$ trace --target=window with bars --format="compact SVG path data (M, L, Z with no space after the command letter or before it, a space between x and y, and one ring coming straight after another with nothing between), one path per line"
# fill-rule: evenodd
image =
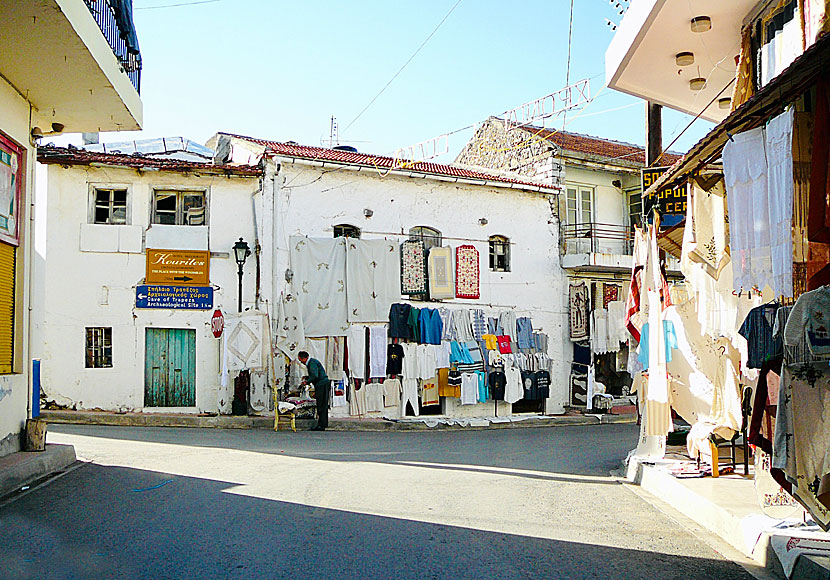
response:
M88 327L86 330L86 368L107 368L112 367L112 328L108 327Z
M510 272L510 242L508 237L495 235L489 237L489 265L491 270L497 272Z
M422 240L427 251L434 247L441 247L442 243L442 236L441 232L433 228L425 226L418 226L410 229L409 232L410 240Z
M635 226L642 226L643 211L642 194L640 190L634 190L629 193L628 201L629 211L629 224L632 228Z
M113 224L118 225L127 224L127 189L117 189L95 188L94 193L93 223L98 224Z
M204 191L191 191L157 190L154 193L152 223L168 225L190 225L199 226L206 225L206 196Z
M359 227L348 224L340 224L333 227L334 233L334 237L336 238L340 237L355 238L359 239L361 236L361 230Z

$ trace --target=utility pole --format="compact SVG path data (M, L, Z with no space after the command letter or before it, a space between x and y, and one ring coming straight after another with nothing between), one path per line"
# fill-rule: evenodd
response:
M656 164L662 152L662 106L648 101L646 103L646 157L645 161L647 167Z

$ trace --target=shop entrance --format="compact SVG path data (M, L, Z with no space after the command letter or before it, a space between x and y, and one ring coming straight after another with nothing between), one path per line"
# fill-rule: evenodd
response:
M195 342L196 334L194 329L169 329L147 328L145 334L145 384L144 407L195 407Z

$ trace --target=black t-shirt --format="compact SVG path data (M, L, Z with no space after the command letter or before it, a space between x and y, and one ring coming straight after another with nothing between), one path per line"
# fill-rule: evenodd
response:
M396 338L410 340L413 338L411 329L408 323L411 305L402 303L395 303L390 306L389 321L390 325L389 334L390 338Z
M549 397L551 380L549 371L542 370L536 372L535 375L537 387L537 397L540 399L545 399Z
M504 400L506 381L506 374L502 371L495 371L490 373L488 379L490 390L491 398L495 400Z
M523 398L526 400L534 400L538 399L535 373L530 371L521 371L521 377L524 394Z
M389 344L387 350L387 364L386 371L387 375L400 375L402 371L402 367L404 354L402 346L399 344Z

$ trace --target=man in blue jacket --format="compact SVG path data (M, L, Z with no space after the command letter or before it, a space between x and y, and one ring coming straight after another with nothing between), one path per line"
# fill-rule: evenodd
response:
M303 380L303 384L309 384L313 385L315 391L314 396L316 401L318 420L317 426L311 429L317 431L324 431L328 425L328 402L330 387L330 381L323 366L317 359L309 357L309 353L305 351L298 352L298 360L306 366L308 371L307 377Z

